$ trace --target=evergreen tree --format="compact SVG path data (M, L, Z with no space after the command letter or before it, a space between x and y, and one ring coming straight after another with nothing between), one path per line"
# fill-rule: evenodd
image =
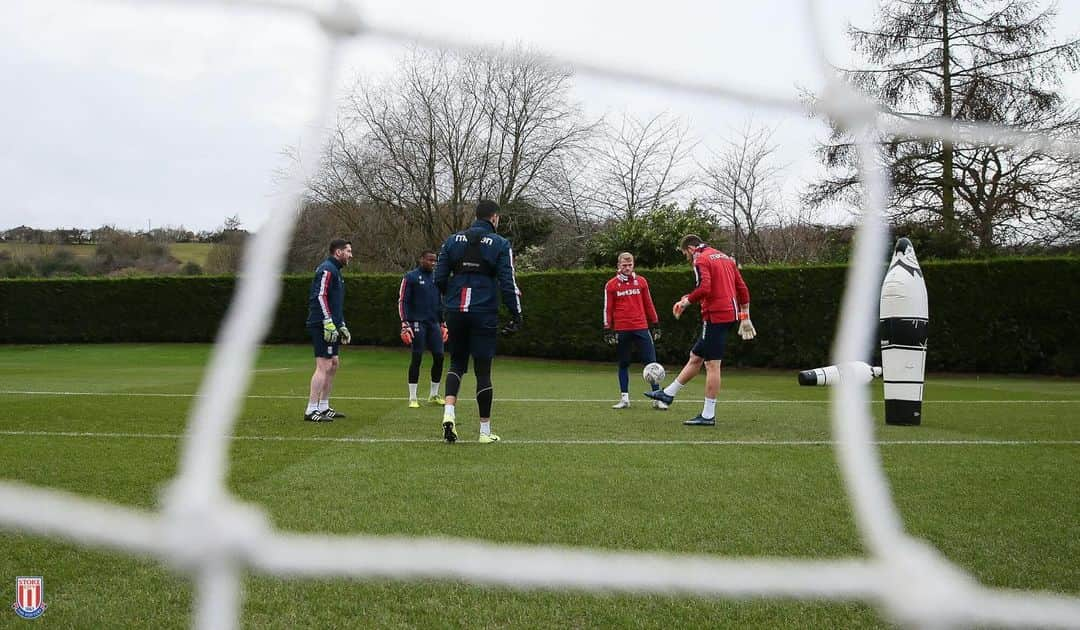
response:
M986 122L1075 139L1080 133L1080 114L1057 92L1063 71L1075 71L1080 63L1080 40L1053 42L1049 39L1055 15L1054 6L1038 11L1032 0L890 0L882 5L875 27L869 30L848 26L855 50L864 57L871 67L845 71L849 79L901 117L912 119L939 117L958 122ZM883 155L893 181L893 218L897 221L928 221L941 225L944 243L955 243L957 250L969 241L985 252L1007 242L1052 242L1080 238L1075 210L1080 192L1080 160L1034 150L1004 146L977 146L899 137L882 139ZM858 192L857 151L842 129L835 127L831 140L818 150L832 174L812 186L805 197L812 205L840 199L852 200Z

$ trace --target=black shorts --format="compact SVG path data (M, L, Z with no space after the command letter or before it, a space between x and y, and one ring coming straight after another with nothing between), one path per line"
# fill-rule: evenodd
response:
M470 355L475 358L493 358L495 354L498 325L498 313L482 313L451 311L446 314L446 322L449 334L450 355Z
M443 354L444 350L444 345L442 337L442 329L440 323L436 321L415 321L410 323L413 333L413 340L411 346L412 353L422 353L426 350L430 350L433 354Z
M726 345L726 337L728 333L734 326L735 322L725 323L703 323L701 336L690 351L696 355L702 357L707 361L722 360L724 356Z
M324 341L324 333L322 325L316 326L309 326L308 330L311 337L315 358L331 358L338 355L340 347L340 341L336 343L330 344Z

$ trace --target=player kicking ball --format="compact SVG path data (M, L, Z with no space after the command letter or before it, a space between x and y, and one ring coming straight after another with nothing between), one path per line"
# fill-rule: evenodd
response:
M641 363L648 365L656 362L654 341L660 338L658 319L647 280L634 272L634 256L628 252L622 252L617 258L617 274L605 284L604 305L604 335L607 343L616 346L617 352L620 399L612 408L625 409L630 407L629 391L629 370L632 348L636 345ZM660 400L653 400L654 409L667 410L668 404ZM653 382L652 387L654 391L659 389L659 385Z
M756 332L749 318L749 291L733 258L705 244L701 238L693 234L682 237L680 250L692 264L695 276L695 289L673 305L673 315L678 319L691 303L700 303L703 323L701 335L691 350L689 359L677 377L665 389L643 393L647 397L670 405L680 390L705 367L706 373L705 399L702 412L682 424L689 426L714 426L716 401L721 385L721 363L724 355L727 332L739 321L738 333L745 340L754 339Z

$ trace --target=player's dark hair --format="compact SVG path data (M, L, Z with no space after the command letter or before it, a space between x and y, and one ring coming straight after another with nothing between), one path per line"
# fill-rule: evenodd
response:
M477 219L490 219L495 215L499 213L500 209L497 203L493 201L484 199L479 201L475 211L475 215Z
M682 237L679 245L680 251L688 247L697 247L703 244L704 242L702 238L693 234L689 234Z
M329 254L333 255L337 250L345 248L347 246L351 245L351 242L344 239L333 239L329 244Z
M422 259L428 255L431 254L431 255L435 255L437 253L430 249L425 249L419 254L418 259Z

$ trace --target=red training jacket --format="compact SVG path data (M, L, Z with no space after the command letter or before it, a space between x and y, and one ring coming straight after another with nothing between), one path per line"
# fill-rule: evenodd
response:
M687 296L690 303L700 303L703 321L710 323L727 323L736 321L740 307L749 308L750 296L749 291L733 258L707 245L700 245L692 257L696 288Z
M619 273L605 284L604 315L604 328L619 331L640 330L658 322L658 317L654 306L646 279L634 273L622 280Z

